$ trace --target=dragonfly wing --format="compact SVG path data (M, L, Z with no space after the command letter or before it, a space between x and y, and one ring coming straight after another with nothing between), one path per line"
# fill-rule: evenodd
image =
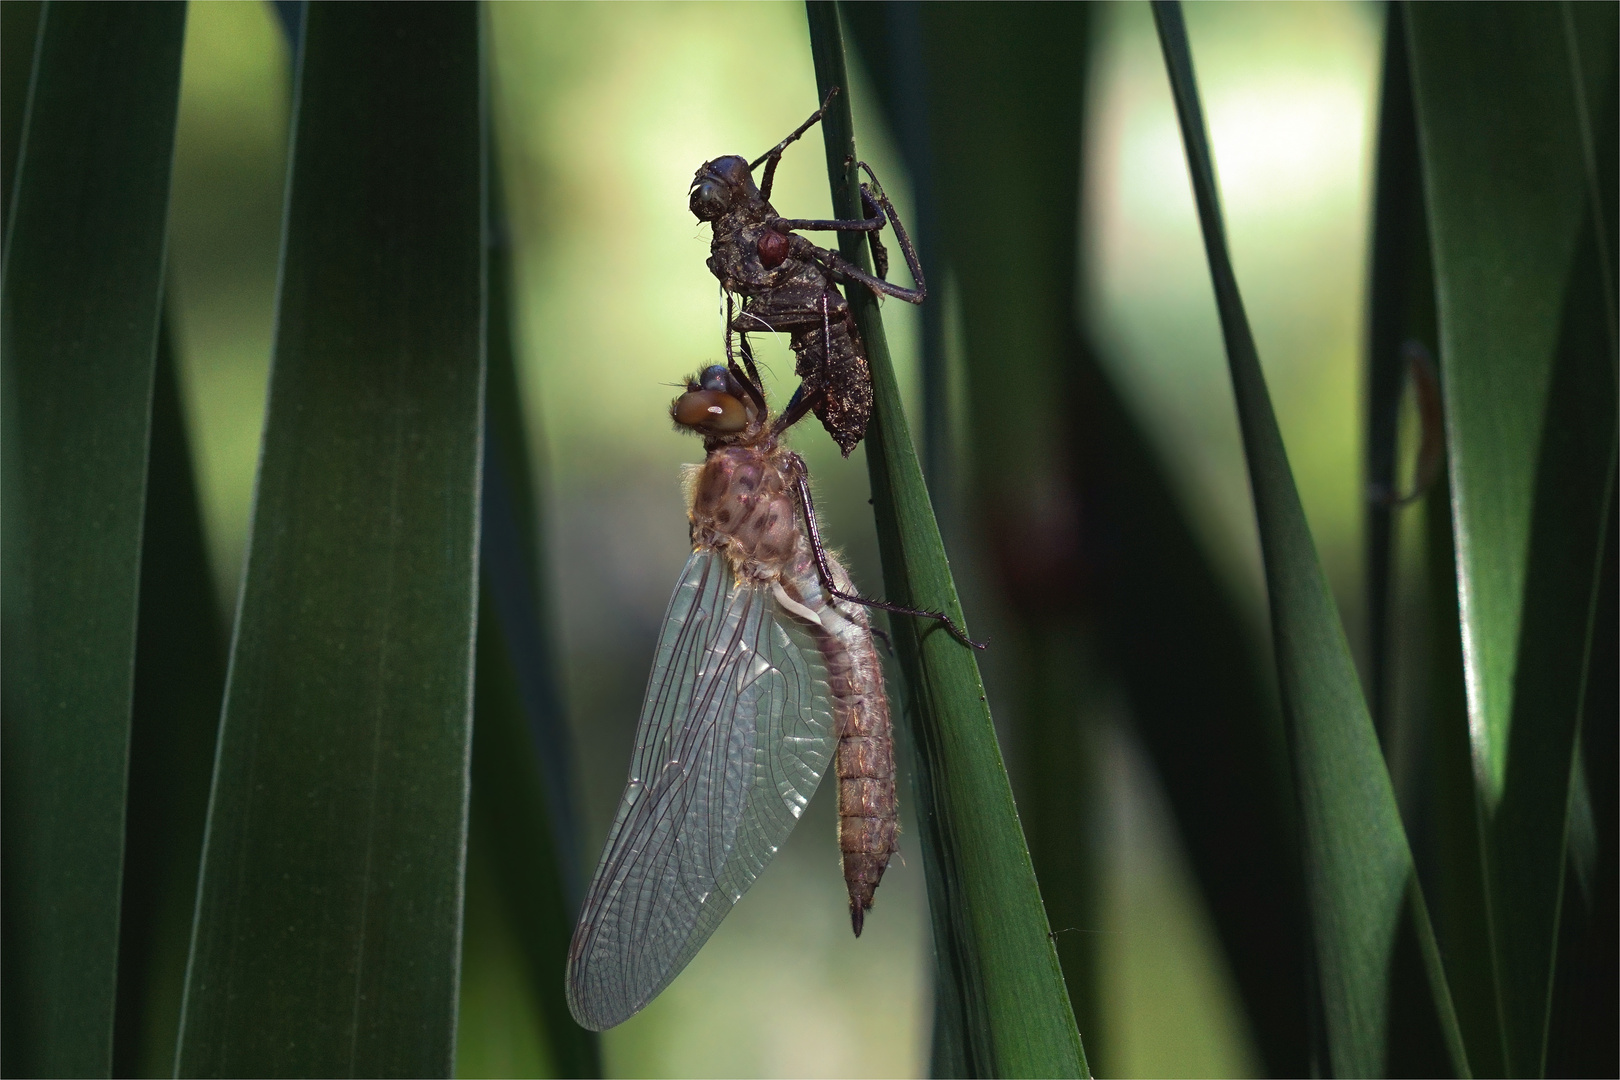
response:
M677 976L762 871L792 830L832 758L835 738L825 664L808 631L779 608L767 586L736 583L724 557L700 550L689 559L667 611L637 731L630 778L584 905L569 956L568 1000L575 1019L593 1031L611 1027L632 1016Z

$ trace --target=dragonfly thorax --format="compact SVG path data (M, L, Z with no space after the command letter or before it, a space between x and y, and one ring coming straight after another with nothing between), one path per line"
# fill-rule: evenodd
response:
M693 548L719 550L729 559L739 580L775 580L793 571L794 563L809 556L799 521L794 483L802 466L796 454L779 447L727 446L710 451L691 488L690 518Z

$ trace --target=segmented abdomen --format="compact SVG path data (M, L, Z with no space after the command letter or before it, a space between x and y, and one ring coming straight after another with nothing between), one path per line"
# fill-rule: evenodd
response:
M860 639L850 644L832 634L825 635L838 646L823 645L835 707L834 712L838 742L834 760L839 786L839 840L854 933L860 936L866 910L872 906L874 893L897 846L898 812L891 719L881 672L869 629L862 625Z
M892 726L881 667L864 607L833 599L825 592L807 550L781 579L789 598L818 617L809 627L826 664L837 744L833 763L839 786L839 842L854 932L860 935L866 910L872 906L874 894L897 846L898 816ZM829 553L828 560L833 579L844 593L855 592L844 570Z

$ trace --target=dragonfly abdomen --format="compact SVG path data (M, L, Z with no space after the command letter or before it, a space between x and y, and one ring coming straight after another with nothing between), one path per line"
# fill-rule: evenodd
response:
M820 613L820 624L814 635L826 666L837 740L833 766L839 782L839 843L854 932L859 936L875 893L897 845L898 817L892 726L879 657L863 609L833 601L820 589L813 563L806 559L799 562L798 589ZM854 591L843 569L829 553L829 566L840 589Z
M872 906L874 893L897 846L898 814L891 722L879 664L868 633L863 641L865 656L848 647L842 650L851 662L847 694L835 694L835 718L838 746L835 755L835 771L839 779L839 840L854 932L859 937L866 910ZM824 650L831 677L834 658Z

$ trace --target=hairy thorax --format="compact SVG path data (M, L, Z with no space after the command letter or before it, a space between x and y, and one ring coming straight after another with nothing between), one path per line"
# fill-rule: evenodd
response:
M770 449L736 446L713 450L691 479L690 496L691 535L694 546L713 548L725 554L739 580L776 581L791 569L805 546L799 524L797 500L793 485L802 466L796 455L779 447Z

